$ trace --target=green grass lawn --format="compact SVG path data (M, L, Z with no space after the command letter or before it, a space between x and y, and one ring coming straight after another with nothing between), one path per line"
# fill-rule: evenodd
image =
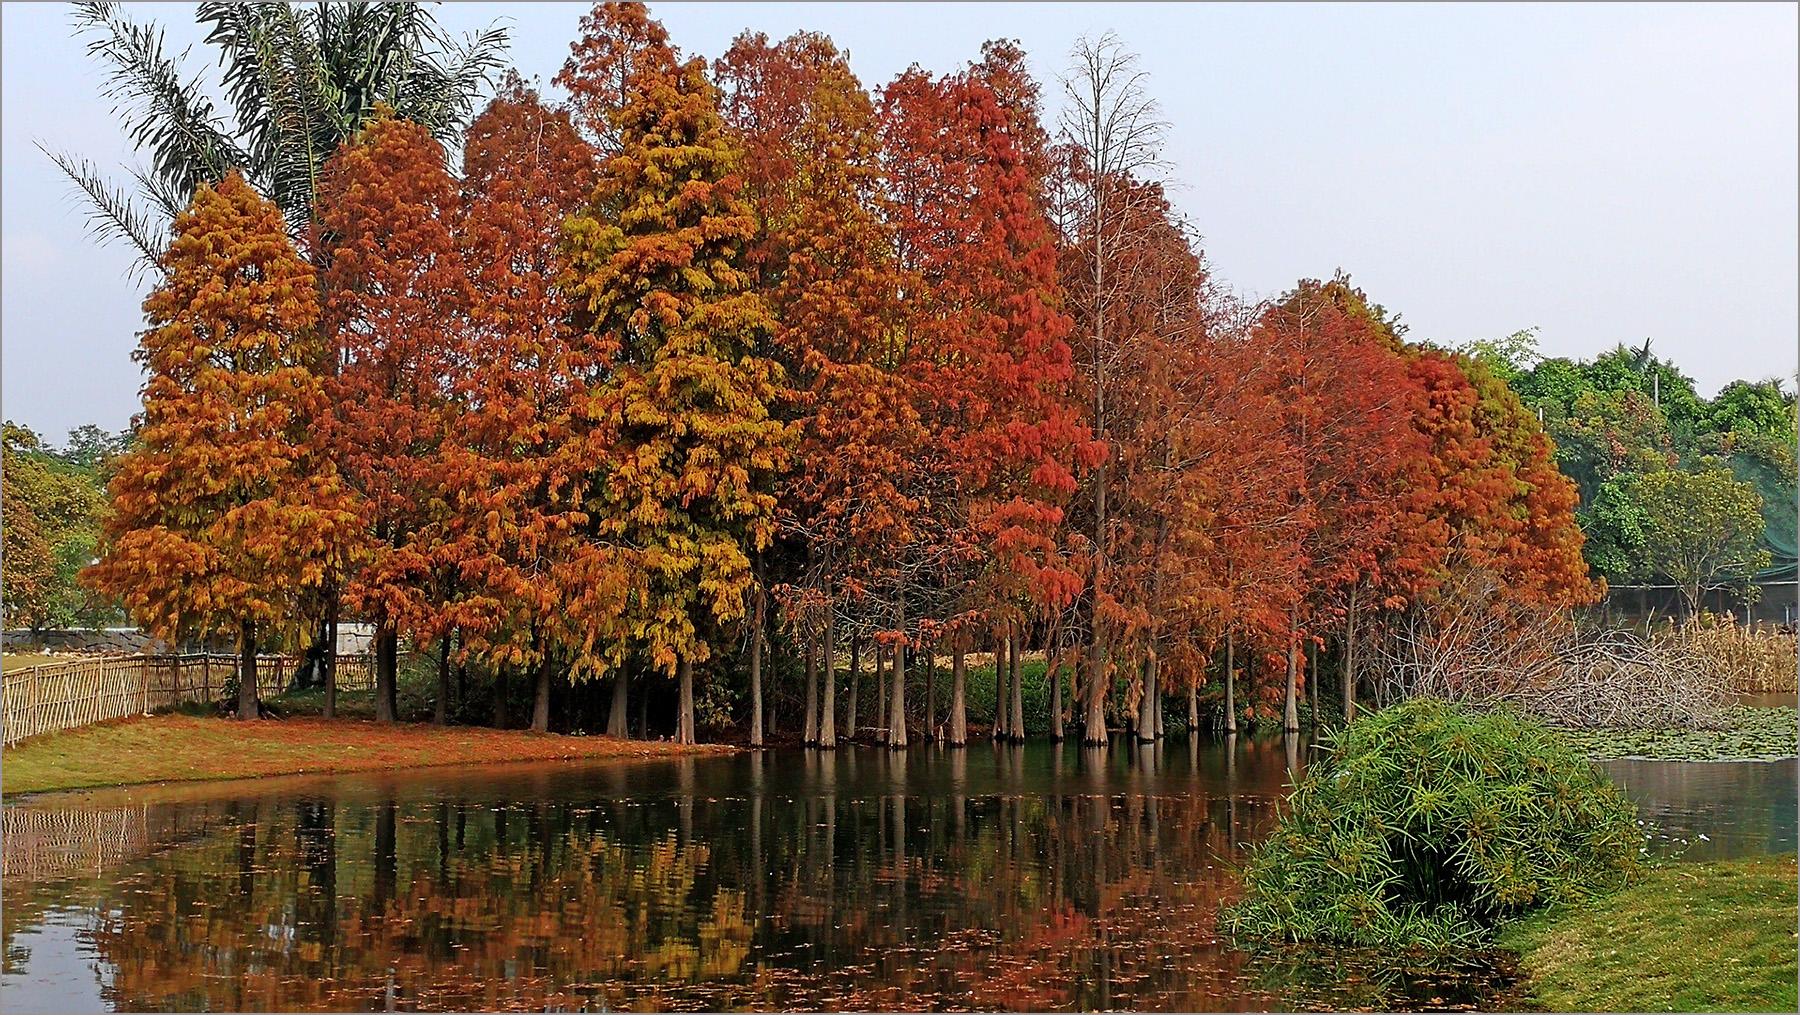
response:
M1676 863L1654 870L1639 884L1587 906L1559 908L1528 918L1503 930L1498 943L1520 954L1530 1000L1549 1011L1796 1011L1796 965L1797 873L1794 855L1711 863Z

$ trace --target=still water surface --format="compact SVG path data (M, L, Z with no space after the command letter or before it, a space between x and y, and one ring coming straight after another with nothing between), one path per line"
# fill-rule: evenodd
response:
M1310 948L1257 956L1232 949L1216 935L1216 910L1234 895L1233 863L1267 831L1293 765L1306 755L1275 741L1196 741L1151 749L1055 747L778 752L677 760L448 769L29 798L7 808L0 1006L6 1010L577 1009L859 1008L1248 1010L1293 1007L1504 1007L1511 981L1503 960L1423 972ZM1795 848L1794 761L1750 765L1617 762L1607 765L1658 831L1657 848L1708 858Z

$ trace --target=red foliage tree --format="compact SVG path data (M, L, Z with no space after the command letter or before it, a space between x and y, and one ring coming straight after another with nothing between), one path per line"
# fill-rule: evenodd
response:
M443 439L455 414L449 383L466 315L467 278L455 238L461 195L444 162L443 150L423 126L382 116L325 164L315 207L319 220L316 261L324 265L322 326L336 367L326 381L335 411L321 421L320 434L356 496L365 523L343 588L345 603L375 626L377 720L394 720L397 642L403 632L421 644L443 635L450 622L442 545L450 514L444 482Z

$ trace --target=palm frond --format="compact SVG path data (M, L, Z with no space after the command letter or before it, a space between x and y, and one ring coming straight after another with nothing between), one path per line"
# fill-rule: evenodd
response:
M317 41L295 9L286 3L234 3L211 0L198 6L196 20L213 26L205 42L219 47L224 86L245 135L260 189L285 210L296 229L302 226L310 210L319 161L330 151L320 152L319 140L329 135L332 100L318 54Z
M171 221L144 210L121 190L107 183L95 165L84 159L78 160L66 154L48 149L40 143L36 146L61 169L84 195L89 205L88 223L91 233L103 243L122 240L130 244L139 256L130 269L135 277L149 271L161 272L160 258L167 242Z
M88 53L112 67L105 91L114 99L114 113L123 120L127 134L140 148L148 149L155 173L189 195L200 182L221 178L231 167L247 167L250 160L225 131L210 100L201 92L197 79L183 80L178 60L164 56L162 31L124 19L114 3L92 2L75 4L74 20L78 34L92 35Z

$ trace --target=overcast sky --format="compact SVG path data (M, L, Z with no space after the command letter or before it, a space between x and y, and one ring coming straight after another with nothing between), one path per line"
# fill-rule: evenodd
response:
M1246 296L1261 297L1340 268L1411 326L1410 336L1450 345L1537 325L1546 354L1584 356L1648 337L1710 393L1731 378L1793 377L1799 324L1796 7L1792 5L1401 6L1085 5L651 5L683 50L715 57L738 31L752 27L778 38L803 27L831 34L871 88L915 62L936 72L957 69L990 37L1020 39L1055 113L1058 75L1077 36L1111 29L1140 54L1167 121L1176 200L1200 228L1215 272ZM33 141L115 165L135 161L62 5L6 5L0 15L0 356L3 414L55 439L82 422L119 430L136 410L141 374L132 359L143 289L127 277L125 249L97 246L84 232L85 209ZM441 8L441 21L462 31L500 20L512 26L515 66L547 83L561 63L586 5L469 4ZM165 23L173 51L200 39L188 4L128 6L130 17ZM191 69L213 75L212 50L195 45Z

